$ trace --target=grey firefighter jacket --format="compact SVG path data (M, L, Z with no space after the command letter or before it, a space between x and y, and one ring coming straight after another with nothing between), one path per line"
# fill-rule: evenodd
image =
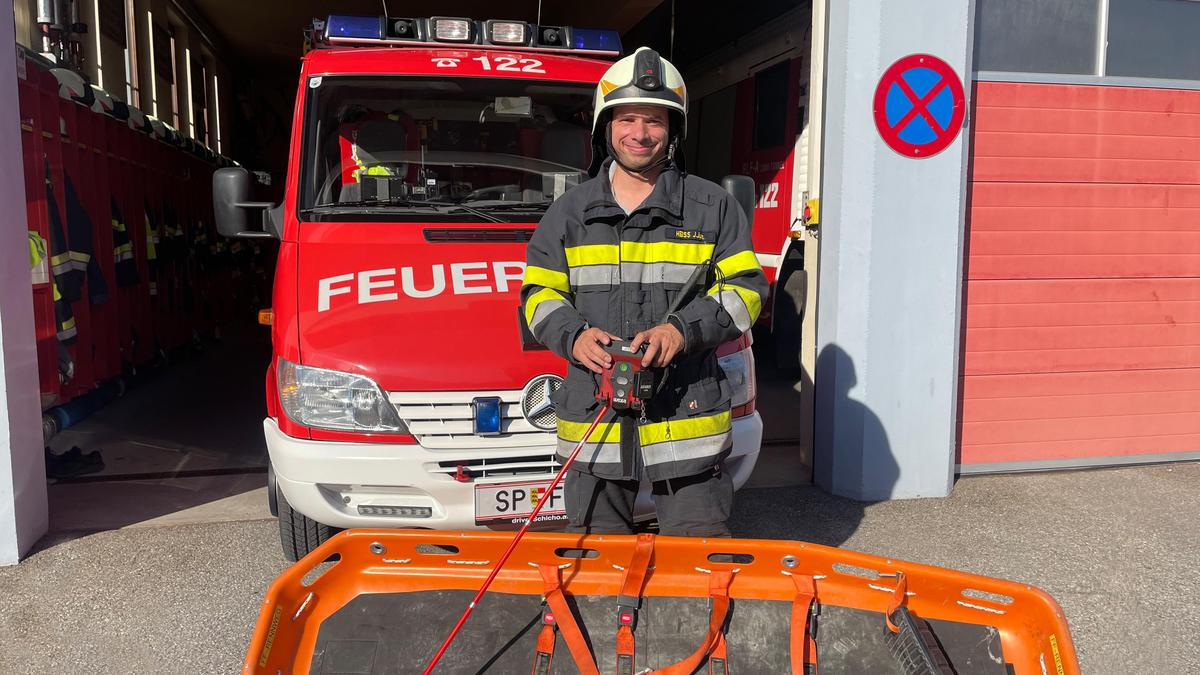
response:
M628 216L614 199L609 176L609 158L596 177L570 190L551 205L535 230L527 249L527 265L521 291L522 310L535 339L569 362L565 384L553 396L558 418L558 455L567 457L598 412L599 377L573 359L571 352L576 336L587 327L597 327L626 339L659 323L697 266L711 260L715 266L701 291L672 317L672 323L681 328L686 342L683 353L658 376L668 379L648 404L643 418L633 414L609 412L582 449L573 468L605 478L637 478L642 468L651 482L694 475L715 466L732 448L730 387L714 353L717 347L749 330L757 318L769 286L752 248L751 232L740 206L724 189L709 181L671 168L661 173L649 198Z

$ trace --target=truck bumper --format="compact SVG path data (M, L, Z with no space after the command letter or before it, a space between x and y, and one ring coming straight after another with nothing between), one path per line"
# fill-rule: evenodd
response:
M264 432L278 488L292 508L317 522L340 528L365 527L456 529L475 529L474 481L460 482L445 472L446 460L492 460L553 454L556 448L552 440L543 447L480 449L452 452L413 445L333 442L298 439L283 434L273 418L264 419ZM724 464L738 489L749 479L757 460L762 438L762 422L757 412L733 421L733 451ZM643 483L637 502L638 517L644 519L654 516L648 484ZM549 480L554 473L517 475L508 480ZM419 517L388 515L395 512L420 513Z

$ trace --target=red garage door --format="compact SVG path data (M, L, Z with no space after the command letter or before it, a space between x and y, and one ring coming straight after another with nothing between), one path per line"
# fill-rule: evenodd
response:
M974 98L973 136L963 371L960 458L963 472L1146 461L1200 456L1200 91L1018 83L978 82Z

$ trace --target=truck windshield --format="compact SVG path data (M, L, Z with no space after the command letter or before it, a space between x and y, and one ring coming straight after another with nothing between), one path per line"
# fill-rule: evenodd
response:
M590 129L593 88L589 84L542 82L486 78L334 77L310 78L305 113L304 156L300 188L300 213L308 220L344 219L348 215L400 221L460 219L493 221L534 218L567 189L583 180L590 160Z

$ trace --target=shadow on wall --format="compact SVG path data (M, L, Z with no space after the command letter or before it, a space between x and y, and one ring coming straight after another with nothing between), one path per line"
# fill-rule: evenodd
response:
M868 506L875 502L888 499L899 477L899 469L880 418L863 403L850 396L857 383L856 371L849 353L831 343L818 356L815 379L823 385L816 393L816 426L814 469L815 486L761 489L738 492L731 524L736 537L800 540L828 546L842 546L857 529ZM858 496L863 500L831 495L828 489Z

